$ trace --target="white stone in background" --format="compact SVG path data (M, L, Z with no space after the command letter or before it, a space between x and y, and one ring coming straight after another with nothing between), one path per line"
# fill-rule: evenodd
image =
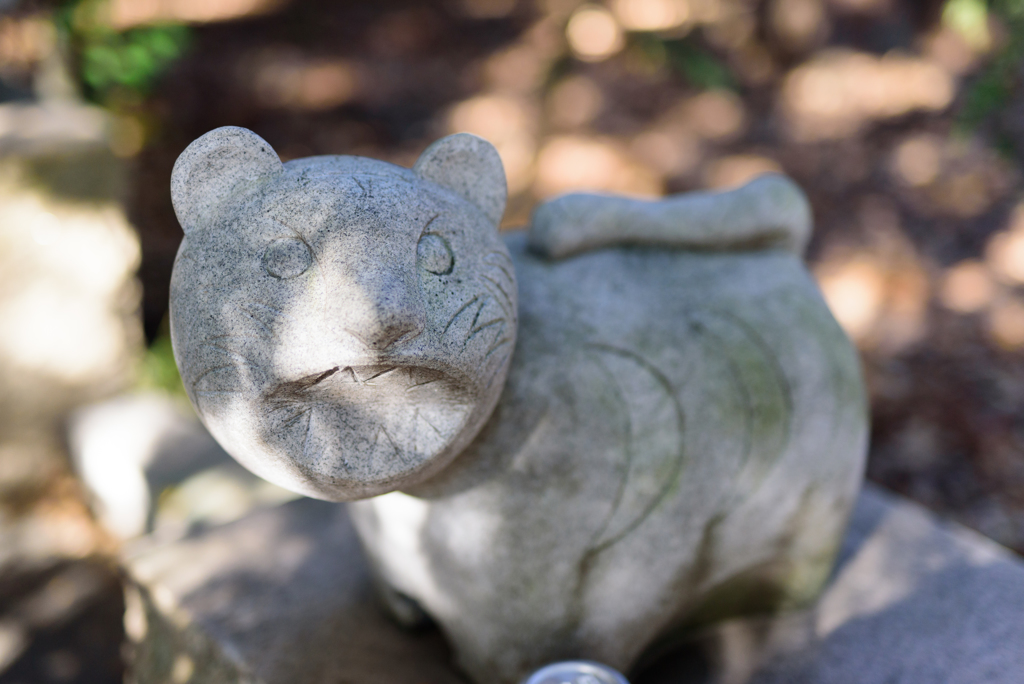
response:
M172 200L185 233L171 282L171 332L186 391L206 425L230 454L255 472L296 491L331 500L371 499L351 505L352 516L384 595L397 617L414 622L421 608L442 626L464 671L481 684L513 684L546 662L571 659L597 660L624 671L650 646L682 626L696 627L740 615L807 605L827 578L860 483L867 440L866 405L857 355L828 310L799 256L811 230L807 200L787 178L764 178L731 193L686 196L653 202L574 194L539 207L529 234L498 235L506 188L500 158L487 142L465 133L442 139L427 149L411 170L360 157L317 157L282 163L267 143L246 129L222 128L197 139L178 159L172 178Z
M114 157L107 144L107 116L100 109L70 102L0 105L0 322L0 493L39 485L64 465L59 440L61 422L75 406L107 396L129 384L143 344L137 312L140 291L133 277L140 258L139 242L120 204L124 190L124 161Z
M36 156L43 154L66 154L70 152L97 151L106 146L110 123L109 115L99 107L87 106L73 101L49 100L31 104L11 103L0 106L0 154L7 156L23 155Z
M85 406L75 411L69 420L68 443L76 470L93 495L93 508L106 528L123 540L151 531L163 537L184 533L192 523L222 524L241 517L257 507L289 500L295 495L258 478L237 466L210 436L189 408L167 395L157 392L140 392Z
M122 397L100 404L84 407L71 416L68 433L69 448L78 473L94 497L93 507L104 527L123 539L145 533L150 512L151 496L144 469L152 461L164 436L184 431L188 418L169 401L157 395L136 398Z

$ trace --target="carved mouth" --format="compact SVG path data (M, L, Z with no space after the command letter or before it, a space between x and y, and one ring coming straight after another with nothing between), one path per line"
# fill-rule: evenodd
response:
M318 396L340 393L345 394L365 388L371 388L377 391L400 391L412 393L445 380L447 376L441 372L418 366L386 365L355 365L351 366L338 366L291 381L279 384L266 396L267 400L272 402L285 401L308 400Z
M473 407L464 386L448 374L419 365L338 365L277 385L265 395L266 439L278 445L308 478L329 483L338 479L360 482L383 482L414 470L444 450L461 431Z

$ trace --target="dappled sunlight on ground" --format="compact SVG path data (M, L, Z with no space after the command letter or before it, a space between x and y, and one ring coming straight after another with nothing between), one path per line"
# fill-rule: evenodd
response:
M927 307L929 299L929 284L927 276L912 256L883 250L858 252L823 262L815 270L823 293L837 319L851 337L865 349L880 349L887 353L897 352L921 340L927 329Z
M692 11L688 0L615 0L611 4L611 8L622 27L627 30L634 31L658 31L679 30L688 24L692 17Z
M656 176L643 167L635 163L621 146L608 139L573 136L557 136L546 141L538 156L535 190L538 196L544 198L570 191L580 190L617 192L626 194L646 196L657 196L661 194L661 188Z
M938 136L927 134L915 134L902 141L895 149L892 160L894 170L900 179L912 186L919 187L928 185L935 181L941 171L942 155L942 140Z
M948 308L958 313L967 314L982 311L992 304L998 290L986 265L978 260L968 259L953 265L945 272L941 288L940 301Z
M470 132L485 138L493 143L501 156L504 165L510 194L517 194L525 190L532 180L531 172L536 148L536 130L537 116L523 99L498 95L481 95L458 104L452 109L449 121L449 132Z
M574 12L570 19L566 28L566 36L570 46L578 57L586 61L599 61L607 58L620 51L625 43L622 31L612 14L606 8L596 5L586 5Z
M769 4L768 27L791 52L802 52L814 47L825 39L828 26L828 16L821 0L777 0Z
M858 208L857 218L864 238L860 245L853 247L839 245L826 253L815 267L815 272L825 296L840 323L863 349L881 352L887 355L895 354L921 341L927 331L931 287L928 264L903 232L897 208L888 198L871 196L864 199Z
M937 64L910 55L888 54L880 58L869 54L840 50L825 53L788 74L781 93L781 105L794 138L803 141L841 138L856 133L865 123L901 116L913 111L941 111L951 104L954 94L954 84L949 74Z
M1017 286L1024 285L1024 203L1017 206L1010 218L1006 229L998 232L990 238L986 247L986 258L994 272L1000 279L1009 284Z
M287 50L268 50L257 58L252 66L252 85L261 104L268 107L282 107L316 111L334 108L351 100L359 88L359 79L354 66L346 60L328 59L308 59L299 52Z

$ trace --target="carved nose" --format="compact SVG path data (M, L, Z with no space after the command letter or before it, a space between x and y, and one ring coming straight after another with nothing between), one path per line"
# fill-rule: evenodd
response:
M414 337L424 330L425 321L422 314L411 307L403 307L397 310L393 309L381 310L381 306L360 321L360 325L346 329L370 349L385 350L399 340Z
M341 312L342 327L367 347L376 350L383 350L402 340L407 340L416 336L424 330L426 323L425 307L417 288L401 279L379 278L364 285L357 296L348 299Z
M425 329L427 321L426 306L414 265L408 268L401 268L404 264L395 265L393 256L389 262L387 255L379 256L371 254L361 261L359 269L338 269L338 280L328 283L328 292L332 292L326 312L327 322L329 326L360 342L368 349L381 351L418 335ZM382 263L372 264L372 258Z

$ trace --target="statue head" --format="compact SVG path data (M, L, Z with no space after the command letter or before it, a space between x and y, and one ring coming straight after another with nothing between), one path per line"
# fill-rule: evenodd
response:
M189 399L212 434L233 457L258 475L302 494L335 501L361 498L419 484L446 467L475 436L492 412L503 387L516 337L517 300L513 266L497 230L507 196L502 162L490 143L469 134L456 134L432 144L411 169L360 157L322 156L282 163L269 144L247 129L228 127L215 130L194 141L177 160L172 177L172 201L185 235L178 253L171 282L170 318L175 355Z

